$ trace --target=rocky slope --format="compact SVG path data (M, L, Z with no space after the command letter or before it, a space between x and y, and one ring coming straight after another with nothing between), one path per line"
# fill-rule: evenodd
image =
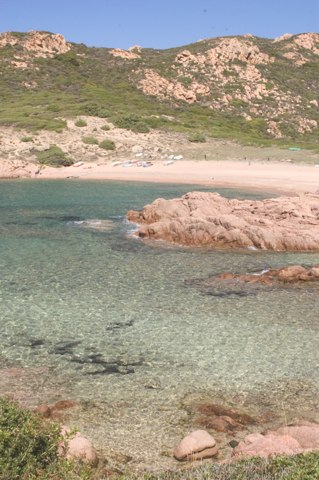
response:
M80 114L92 115L97 117L115 119L124 114L138 114L148 128L162 128L181 131L199 131L208 136L235 138L242 140L298 139L316 145L318 141L319 103L319 34L311 33L296 35L285 35L274 40L255 37L251 35L206 39L184 47L161 50L156 50L135 46L128 50L89 47L67 42L62 35L45 32L32 32L26 33L8 32L0 35L0 87L1 91L0 124L39 129L44 128L63 130L66 126L65 119Z
M231 249L236 248L266 249L276 251L319 251L319 194L306 194L296 197L282 197L257 201L248 200L226 199L216 193L193 192L185 195L181 198L171 200L157 199L150 205L145 206L141 212L129 211L127 215L127 219L140 225L137 235L144 239L163 240L181 245Z

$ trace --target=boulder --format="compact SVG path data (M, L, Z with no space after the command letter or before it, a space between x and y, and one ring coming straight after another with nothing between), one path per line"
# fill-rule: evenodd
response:
M319 450L319 424L308 422L304 422L296 425L282 427L274 431L270 431L265 434L256 433L248 435L233 451L233 457L238 458L254 456L267 457L270 455L292 455L300 453Z
M178 460L182 461L189 460L199 460L211 457L216 455L218 451L215 440L209 433L204 430L196 430L191 433L185 437L183 439L177 446L174 450L174 457Z
M60 444L59 453L69 459L75 459L83 461L85 463L89 463L93 464L97 462L98 457L96 452L90 441L79 432L73 434L69 428L64 425L61 430L62 437L66 438Z

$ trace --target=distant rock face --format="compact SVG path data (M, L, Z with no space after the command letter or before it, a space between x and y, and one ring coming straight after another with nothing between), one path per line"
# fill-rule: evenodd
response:
M21 38L9 32L7 32L0 34L0 48L9 45L13 46L15 45L19 45L27 52L32 52L33 56L45 58L68 52L70 50L71 46L61 34L53 34L36 31L32 31L22 37Z
M140 58L140 55L133 50L128 50L130 51L120 49L116 48L118 49L114 49L110 52L113 56L123 58L129 60Z
M141 212L129 211L127 215L128 220L141 225L137 232L139 238L162 240L181 245L192 246L230 249L239 248L246 248L279 251L319 251L319 194L306 194L295 197L282 197L257 201L249 200L225 199L217 193L191 192L181 198L169 200L157 199L150 205L145 206Z

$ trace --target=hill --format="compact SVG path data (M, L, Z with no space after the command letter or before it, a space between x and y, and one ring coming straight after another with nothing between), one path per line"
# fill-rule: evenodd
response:
M90 48L84 45L67 42L62 35L45 32L34 31L27 33L7 32L0 35L0 126L12 126L31 131L44 129L60 132L66 129L68 120L82 115L106 119L110 127L124 128L136 132L145 133L152 129L174 132L186 133L194 143L204 142L206 137L231 139L247 144L289 146L293 145L318 150L319 98L319 34L311 33L283 36L274 40L255 37L250 35L206 39L190 45L166 50L155 50L136 46L127 50L104 48Z

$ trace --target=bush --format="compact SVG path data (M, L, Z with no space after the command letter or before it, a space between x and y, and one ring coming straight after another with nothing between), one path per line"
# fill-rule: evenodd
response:
M73 165L74 161L66 155L61 148L56 145L51 145L49 149L42 151L37 150L33 150L33 152L36 156L40 164L43 165L57 167L64 166L68 166Z
M85 104L82 108L83 113L88 115L90 116L94 116L102 118L106 118L109 116L109 112L102 107L95 103L87 103L89 104Z
M99 147L106 150L115 150L116 147L114 142L108 139L106 139L101 142L100 141Z
M206 136L200 133L195 133L188 138L188 139L190 142L197 143L205 143L206 141Z
M87 122L85 120L81 119L80 119L75 122L75 126L79 127L83 127L87 126Z
M106 131L110 130L110 126L105 124L106 125L101 126L101 129L105 131Z
M33 142L33 137L29 136L26 136L21 138L21 142Z
M114 123L117 127L130 130L137 133L147 133L150 131L148 126L143 119L143 118L138 115L134 114L126 114L128 115L123 115L115 119Z
M91 136L87 136L82 138L83 143L90 145L98 145L99 142L98 141L95 137Z
M86 479L88 480L93 477L93 473L91 469L59 457L58 452L59 443L61 440L59 425L45 421L42 417L20 407L14 403L4 398L0 398L0 478L8 480L19 480L54 479L64 480Z

